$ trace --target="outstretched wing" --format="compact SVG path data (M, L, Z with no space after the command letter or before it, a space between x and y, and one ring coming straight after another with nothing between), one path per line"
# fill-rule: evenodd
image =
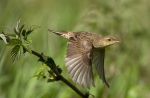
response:
M91 42L90 42L86 40L81 40L81 39L77 37L75 38L76 37L71 37L69 40L67 48L67 53L65 61L66 63L67 70L73 81L77 84L83 87L84 88L89 88L90 90L90 85L92 82L93 86L95 86L93 77L92 66L92 60L91 62L92 54L92 46Z
M105 84L109 87L109 86L105 78L104 65L105 49L93 49L93 58L92 62L94 63L96 69L99 76Z

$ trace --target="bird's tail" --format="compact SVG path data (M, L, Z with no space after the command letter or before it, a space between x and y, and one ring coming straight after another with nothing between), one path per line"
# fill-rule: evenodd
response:
M67 39L71 38L70 37L70 32L66 31L57 31L49 29L48 30L49 32L53 32L54 33Z

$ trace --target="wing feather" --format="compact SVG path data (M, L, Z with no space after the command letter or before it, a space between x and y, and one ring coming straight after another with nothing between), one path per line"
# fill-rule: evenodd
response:
M77 84L83 87L84 88L90 88L90 86L91 82L94 87L94 81L92 69L92 56L91 58L92 54L91 55L92 51L92 44L89 42L85 40L82 40L78 38L72 38L72 36L69 40L67 47L67 53L65 61L66 63L67 70L73 81Z
M100 78L100 80L101 78L103 82L109 87L109 86L105 78L104 65L105 49L93 49L93 60L92 61L95 65L95 67Z

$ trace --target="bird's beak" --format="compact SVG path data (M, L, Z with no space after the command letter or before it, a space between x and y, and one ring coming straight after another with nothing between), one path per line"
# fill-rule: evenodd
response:
M117 44L118 43L122 41L116 40Z

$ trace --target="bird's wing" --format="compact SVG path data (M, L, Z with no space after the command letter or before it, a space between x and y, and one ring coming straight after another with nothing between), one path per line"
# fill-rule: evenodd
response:
M99 76L105 84L109 87L109 86L105 78L104 65L105 49L93 49L92 53L93 51L92 55L93 53L93 58L92 62L94 63L96 69Z
M92 82L93 86L95 86L93 77L92 66L92 51L91 53L92 49L92 44L86 40L82 40L79 38L71 37L69 40L67 48L67 53L65 61L66 63L67 70L73 81L77 84L83 87L84 88L89 88L90 90L90 85Z
M49 29L48 30L49 32L53 32L54 33L67 39L69 39L69 38L74 36L74 33L69 31L57 31Z

